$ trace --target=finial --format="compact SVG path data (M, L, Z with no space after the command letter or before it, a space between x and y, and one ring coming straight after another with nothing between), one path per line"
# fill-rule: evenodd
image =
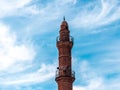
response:
M64 22L65 20L65 15L63 18Z

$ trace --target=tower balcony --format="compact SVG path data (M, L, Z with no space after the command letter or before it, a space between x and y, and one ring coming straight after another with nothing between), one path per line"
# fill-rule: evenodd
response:
M57 44L59 41L67 41L66 39L61 40L60 37L61 36L57 36L56 40ZM69 41L73 43L74 42L74 38L71 36L69 36L68 42Z
M61 76L65 77L69 76L67 77L71 77L75 78L75 72L73 71L69 73L64 73L64 74L59 71L61 70L57 70L55 75L56 77L57 78Z

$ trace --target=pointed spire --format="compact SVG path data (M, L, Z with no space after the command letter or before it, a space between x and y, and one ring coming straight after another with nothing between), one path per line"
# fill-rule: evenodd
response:
M65 21L65 16L63 16L63 21Z
M67 21L65 20L65 16L63 16L63 20L61 24L61 28L63 26L68 27Z

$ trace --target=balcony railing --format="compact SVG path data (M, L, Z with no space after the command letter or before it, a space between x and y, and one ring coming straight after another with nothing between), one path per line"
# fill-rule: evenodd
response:
M71 42L75 41L74 40L74 39L71 35L69 38L70 43ZM60 36L57 36L56 41L57 42L61 41L60 38Z
M71 73L67 74L61 74L59 69L58 71L57 69L56 73L55 77L56 75L56 78L60 76L70 76L74 78L75 78L75 72L73 70Z

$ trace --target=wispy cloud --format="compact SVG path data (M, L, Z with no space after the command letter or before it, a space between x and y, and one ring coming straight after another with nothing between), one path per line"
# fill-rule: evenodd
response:
M11 32L10 27L5 25L6 24L0 23L0 31L1 29L0 36L0 73L1 79L0 77L1 82L0 85L16 85L16 84L20 85L24 83L27 84L34 83L38 83L43 82L52 78L53 78L55 70L56 69L54 69L56 65L50 64L44 65L46 64L40 64L40 68L31 72L26 72L27 69L29 71L33 66L32 62L33 63L36 53L34 48L29 44L29 45L25 43L20 43L20 41L18 45L18 43L16 34L13 32ZM9 76L6 76L7 75Z
M0 85L0 89L6 90L10 90L9 86L15 88L11 90L17 89L18 90L22 90L22 84L27 86L26 90L32 90L37 89L31 86L34 84L38 85L35 87L41 87L38 89L42 90L45 84L52 79L52 82L54 76L56 64L53 63L53 60L58 56L56 55L57 51L55 48L55 41L56 34L59 29L59 25L61 21L61 18L65 15L69 23L73 30L76 28L81 29L87 30L91 28L97 30L97 31L92 30L92 33L80 33L81 37L78 33L81 32L76 30L74 35L75 39L75 44L73 50L73 55L77 58L73 58L73 66L76 73L76 81L74 86L74 90L120 90L119 85L120 76L119 71L120 66L119 61L120 52L119 45L120 47L119 38L119 31L118 33L119 28L109 27L102 27L105 25L113 24L114 21L118 21L120 18L120 11L119 0L93 0L89 1L84 5L80 5L86 3L86 0L54 0L52 1L48 0L44 1L38 0L32 1L34 0L25 0L23 1L19 0L15 1L9 0L1 0L0 5L0 20L1 18L0 27ZM24 38L31 38L30 42ZM46 85L44 90L49 90ZM107 32L108 28L112 32ZM100 27L99 31L96 27ZM48 45L49 42L52 45ZM18 40L21 39L21 41ZM17 15L17 20L16 18Z
M40 69L38 69L35 71L29 72L31 73L26 73L24 72L18 75L16 74L10 77L9 76L5 77L4 77L0 79L1 81L0 85L7 85L5 86L9 85L7 86L12 85L21 85L25 84L23 85L27 84L28 86L28 84L39 83L44 82L54 77L55 73L54 75L55 69L55 65L49 65L41 64L41 65Z
M23 1L19 0L15 1L9 0L1 0L0 3L0 11L1 15L0 13L0 18L2 18L10 16L27 16L25 14L29 15L30 14L37 14L36 6L34 5L30 5L32 2L32 0L25 0Z
M79 71L79 77L77 81L79 84L75 85L74 84L73 90L89 90L87 89L92 90L104 90L108 89L112 90L114 89L118 90L120 89L119 86L120 82L119 84L119 77L114 78L114 80L108 79L107 79L102 75L101 75L98 73L102 70L96 70L98 71L94 70L97 68L92 67L90 63L91 62L89 62L85 60L84 60L80 62L80 67L78 71ZM105 68L104 71L107 71ZM101 64L100 66L102 66Z
M73 90L89 90L87 89L92 90L99 90L97 89L102 90L103 86L103 82L104 80L101 76L97 76L99 75L95 72L94 73L94 69L90 68L92 67L90 66L88 61L84 60L79 63L80 64L79 68L80 66L79 71L79 80L78 78L79 81L77 82L81 84L79 85L75 85L73 88Z
M83 27L96 27L105 25L110 24L110 23L115 21L119 19L120 19L120 7L119 5L120 1L116 0L117 1L102 0L98 1L100 0L95 0L97 1L93 1L97 3L90 2L89 5L88 3L86 7L85 5L83 10L79 9L81 11L80 13L78 12L76 16L72 21L73 26L78 27L76 28ZM88 9L93 8L90 10Z

